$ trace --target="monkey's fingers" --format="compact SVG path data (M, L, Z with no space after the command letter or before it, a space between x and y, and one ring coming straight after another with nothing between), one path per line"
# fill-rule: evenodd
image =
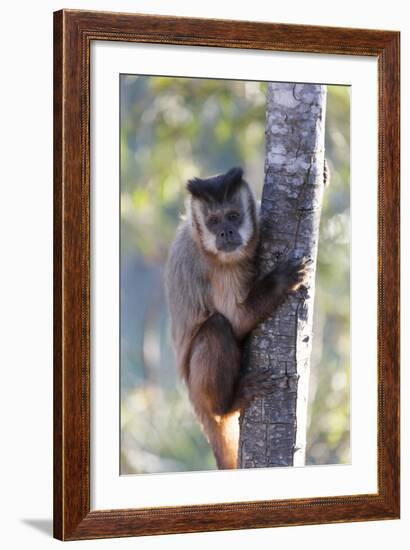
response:
M293 273L289 280L288 291L289 292L293 292L297 291L300 287L307 283L308 278L309 274L309 270L304 268L299 268L298 270Z
M301 286L307 282L313 264L313 260L309 258L301 258L303 259L289 260L280 264L275 268L275 272L279 278L284 284L288 293L297 291Z

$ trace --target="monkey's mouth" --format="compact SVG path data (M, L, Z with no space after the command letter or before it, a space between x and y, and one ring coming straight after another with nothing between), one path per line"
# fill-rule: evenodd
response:
M235 251L240 247L242 243L236 242L228 242L230 243L217 244L217 250L221 252L229 253Z

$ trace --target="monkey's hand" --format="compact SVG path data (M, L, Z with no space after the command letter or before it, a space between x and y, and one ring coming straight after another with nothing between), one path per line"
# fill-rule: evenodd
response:
M307 281L308 275L312 261L307 259L297 260L288 260L279 262L272 271L257 281L252 288L246 300L241 306L239 318L240 322L233 326L235 334L238 340L242 339L250 332L261 322L271 315L276 308L281 304L288 294L295 292Z
M290 293L295 292L303 285L307 282L308 277L313 261L308 258L303 258L303 259L283 261L277 264L272 272L268 274L268 277L272 279L277 286L277 289L285 293Z

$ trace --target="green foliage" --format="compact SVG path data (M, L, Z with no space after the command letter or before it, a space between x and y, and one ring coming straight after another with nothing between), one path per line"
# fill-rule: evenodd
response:
M216 469L215 461L192 413L186 393L180 385L175 388L166 390L159 385L139 386L128 392L122 404L121 422L122 446L127 450L121 453L121 473L153 473Z
M190 177L226 171L226 167L241 164L246 166L248 174L252 174L261 187L263 181L264 115L266 85L252 82L176 78L123 76L121 80L121 202L123 249L131 254L136 251L149 261L163 263L170 242L173 238L179 214L183 212L184 183ZM260 152L256 159L254 154L256 150Z
M325 193L321 219L315 303L313 345L311 367L309 411L309 426L307 440L307 454L306 459L308 464L345 463L350 461L350 179L350 99L349 88L340 86L328 86L328 92L326 122L326 151L330 172L330 183Z
M188 403L185 390L177 380L169 334L169 322L165 301L162 275L167 253L182 212L187 178L221 172L235 165L243 165L247 178L259 197L263 186L265 101L266 83L222 80L136 76L121 76L121 432L121 473L198 470L215 469L213 456ZM331 182L326 192L322 216L316 292L308 446L308 463L337 463L349 460L349 249L349 93L347 88L329 85L326 146L331 172Z

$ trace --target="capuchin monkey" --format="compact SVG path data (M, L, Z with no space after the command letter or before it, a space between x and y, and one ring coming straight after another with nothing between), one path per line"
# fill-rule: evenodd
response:
M283 261L264 277L258 278L255 255L259 242L259 221L255 199L241 168L233 168L226 173L205 179L194 178L187 183L188 196L186 218L180 226L170 251L167 267L166 286L172 325L172 335L179 372L187 387L190 399L214 453L219 470L237 468L239 431L238 418L240 412L253 398L266 392L266 381L251 372L243 376L241 361L241 345L245 337L261 322L271 315L288 294L296 291L306 279L309 261Z

